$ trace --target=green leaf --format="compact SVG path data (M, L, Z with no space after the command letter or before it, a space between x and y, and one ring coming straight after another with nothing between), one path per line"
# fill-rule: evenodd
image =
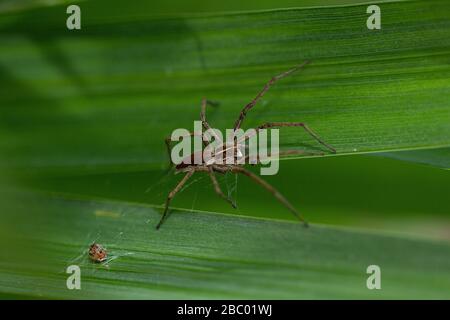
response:
M372 298L401 299L405 298L448 299L450 291L450 245L441 243L401 238L389 234L360 232L317 225L305 228L300 223L248 218L202 212L175 211L159 231L153 229L161 214L155 208L122 202L98 201L59 197L49 200L47 196L37 198L23 195L19 199L32 205L25 212L15 209L15 219L23 223L14 225L5 235L12 235L6 243L3 231L1 245L8 245L8 250L1 250L0 269L0 292L4 295L26 296L30 298L117 298L121 299L208 298L256 299L345 298L361 299ZM94 264L87 259L87 248L94 241L105 246L112 260L103 264ZM367 290L367 266L376 264L382 269L382 290ZM70 265L78 265L81 269L81 290L67 290L65 269ZM27 223L30 216L34 217L34 225ZM4 252L11 252L5 258ZM27 255L22 254L27 247Z
M23 168L60 167L77 167L95 171L114 166L125 168L147 165L160 165L167 161L163 140L173 129L181 127L192 129L193 121L198 119L200 99L204 96L222 103L216 110L208 110L208 118L212 125L221 129L232 126L241 108L255 96L269 78L309 58L313 62L301 72L277 83L245 120L244 126L248 128L269 121L304 121L337 149L339 154L350 154L448 146L450 142L450 116L448 99L450 70L448 62L450 38L449 2L444 0L382 3L382 30L368 30L366 26L366 5L279 10L230 14L202 15L193 17L155 18L150 13L138 16L108 16L108 8L87 7L82 30L69 32L65 26L65 16L60 6L0 15L1 127L0 135L5 165ZM299 148L312 151L322 149L300 129L282 129L281 146L285 149Z
M153 229L160 217L160 207L141 203L162 203L147 199L147 188L163 198L178 177L169 176L167 185L159 186L161 169L168 161L163 139L178 127L192 128L193 121L199 119L199 106L202 96L221 102L218 108L208 110L209 122L221 129L232 126L241 109L271 77L309 58L313 62L304 70L277 83L243 122L247 128L269 121L304 121L338 150L338 155L448 147L450 143L449 81L450 25L448 0L431 0L382 3L382 30L375 31L366 29L366 5L286 9L252 12L183 14L145 10L122 12L118 1L82 2L83 22L79 32L65 29L65 5L0 13L0 220L0 297L66 298L449 298L450 245L441 239L448 237L447 177L425 169L385 165L389 159L366 166L355 157L304 160L280 164L285 172L272 179L310 220L378 228L380 220L397 219L402 232L413 219L438 221L443 235L430 228L437 241L312 224L309 230L294 222L226 215L211 189L205 207L209 212L201 212L195 203L198 192L191 189L175 201L183 209L174 211L158 233ZM281 218L282 208L248 182L239 183L243 214ZM323 150L301 130L289 129L282 132L281 144L284 149ZM85 252L94 240L106 246L112 259L107 265L90 263ZM67 265L78 264L83 269L82 291L69 291L65 286ZM382 267L382 291L366 289L366 268L373 263ZM422 155L420 161L434 163L436 156ZM345 166L328 165L330 160L347 162ZM380 216L374 225L366 216ZM429 225L418 224L422 235ZM198 181L202 191L211 187Z

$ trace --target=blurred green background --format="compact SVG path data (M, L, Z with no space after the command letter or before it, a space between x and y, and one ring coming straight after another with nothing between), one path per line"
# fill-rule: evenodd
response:
M82 31L68 31L65 26L67 1L3 1L0 5L0 249L0 298L77 298L64 288L64 267L72 260L88 268L89 286L83 298L261 297L266 298L376 298L344 275L354 275L354 266L370 260L354 247L353 231L370 252L405 254L404 263L412 268L404 271L400 255L391 275L393 289L384 293L386 298L448 297L450 246L449 158L450 24L446 1L432 1L428 11L421 1L395 3L386 8L386 30L379 34L367 34L365 6L350 6L360 1L321 0L295 1L192 1L78 1L82 11ZM241 107L250 100L269 77L306 58L316 58L310 69L274 88L261 103L260 109L249 115L248 126L271 120L304 119L338 149L338 156L282 160L277 176L264 177L281 191L319 231L320 225L333 226L324 236L330 243L323 245L312 237L310 246L317 246L319 265L341 270L318 274L331 279L329 290L312 274L286 272L286 277L270 272L278 267L275 256L283 247L274 247L266 257L273 264L268 277L281 287L258 296L256 288L271 286L254 280L255 292L240 292L239 286L219 289L223 283L242 281L241 274L214 280L183 273L173 265L181 252L198 256L211 249L209 260L239 261L219 240L228 241L227 235L213 236L220 227L204 225L205 240L195 230L164 226L171 237L156 239L153 231L159 207L180 177L166 171L167 159L163 140L175 127L191 127L199 112L199 101L204 94L221 102L221 107L208 113L210 122L222 129L233 122ZM283 234L283 223L274 220L293 221L289 212L251 181L228 174L219 178L223 189L238 202L236 211L215 195L208 177L198 176L172 202L182 217L208 212L219 215L224 214L274 219L273 234ZM106 269L88 263L82 249L97 239L109 243L119 258ZM157 278L159 268L147 270L154 259L174 270L166 285L182 282L185 288L163 289ZM284 146L318 150L306 136L289 130L282 139ZM352 233L342 233L344 254L333 262L327 251L335 234L348 229ZM309 290L288 287L288 277L299 277ZM278 259L312 268L299 252L300 262L283 256ZM192 269L213 268L210 264L186 262ZM163 258L156 259L148 241L160 248ZM405 283L416 278L419 287L409 292ZM245 15L237 12L279 9L284 10ZM230 236L244 235L237 226L229 226ZM430 266L424 261L435 261L434 273L423 275ZM286 230L286 239L303 240ZM313 7L302 12L287 8ZM240 252L254 252L243 244ZM108 201L105 210L96 201ZM338 290L350 282L348 292ZM271 230L270 222L260 230ZM381 44L373 47L368 38ZM253 271L264 267L256 262ZM182 242L194 243L181 249ZM369 241L373 233L381 238ZM134 250L136 259L126 253ZM388 152L412 149L420 151ZM215 253L221 248L226 254Z

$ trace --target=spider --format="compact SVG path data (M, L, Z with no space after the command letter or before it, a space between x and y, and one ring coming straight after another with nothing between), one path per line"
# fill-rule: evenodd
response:
M175 173L185 173L184 177L178 183L175 187L168 195L165 204L164 212L155 229L159 229L166 218L171 201L174 197L182 188L195 172L206 172L209 176L215 191L219 196L236 208L235 203L225 195L221 189L216 177L215 173L224 174L228 172L245 175L264 188L269 192L298 218L307 227L307 222L288 200L276 189L260 177L244 168L242 164L220 164L210 161L205 162L202 158L201 164L188 164L183 162L175 166ZM234 125L234 130L238 130L241 126L249 110L253 108L269 89L274 84L279 80L284 78L307 65L310 61L306 61L301 64L270 79L252 101L247 104L242 110ZM304 123L300 122L267 122L255 128L256 132L259 130L280 127L301 127L313 138L333 153L337 153L335 149L324 141ZM211 128L206 119L206 109L207 105L215 106L218 105L204 98L202 100L200 118L204 129L207 130ZM279 152L278 156L297 154L305 154L305 152L298 150L288 150ZM170 158L171 152L171 138L167 137L165 141ZM240 156L239 148L234 144L234 155L236 159ZM190 132L189 137L200 135L198 133ZM194 153L187 158L194 159ZM226 154L222 151L222 158ZM169 165L173 165L171 159ZM206 146L207 142L203 141ZM323 155L323 153L318 154Z
M101 245L96 243L92 243L89 248L89 256L92 261L98 263L105 261L107 258L107 252L105 248Z

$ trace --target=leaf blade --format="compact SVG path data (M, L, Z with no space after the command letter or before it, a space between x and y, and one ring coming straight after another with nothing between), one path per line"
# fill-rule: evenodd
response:
M4 258L0 263L0 291L4 294L27 294L37 297L66 299L95 298L157 299L168 298L258 298L263 299L360 298L448 298L450 282L448 274L450 248L448 244L403 238L379 233L369 233L314 225L305 229L302 224L208 213L179 211L173 213L165 225L158 231L153 228L161 215L151 207L110 201L86 201L74 198L50 198L44 197L27 198L34 204L32 213L43 211L36 215L38 229L26 224L16 225L15 240L9 245L31 246L37 256L33 263L22 263L21 249L13 250L20 257L12 261ZM115 259L109 262L109 267L90 263L86 255L87 248L92 241L101 243ZM365 287L367 265L378 263L382 269L384 290L373 292ZM66 290L64 269L73 263L82 267L82 291ZM28 219L29 212L17 219ZM21 286L14 285L20 278ZM108 215L98 211L113 213Z
M229 127L234 121L241 107L250 100L270 77L308 58L314 60L312 64L300 74L277 84L246 120L246 126L254 126L267 121L305 121L327 141L337 147L339 153L360 153L417 148L444 147L450 144L450 121L448 101L450 70L448 62L450 42L448 1L433 0L432 4L421 2L395 2L383 4L383 29L379 32L365 30L365 6L296 9L165 19L127 17L109 21L96 19L100 12L93 11L83 30L73 37L59 27L60 19L43 19L57 9L45 9L17 14L12 21L8 15L1 15L2 50L0 60L6 85L1 96L5 154L11 155L5 163L23 167L88 166L92 169L110 165L126 166L147 164L160 165L166 161L163 140L174 128L191 126L193 120L198 119L199 101L203 95L221 101L223 107L209 113L210 121L219 128ZM299 130L286 130L282 136L282 148L319 148ZM15 63L19 57L22 64Z

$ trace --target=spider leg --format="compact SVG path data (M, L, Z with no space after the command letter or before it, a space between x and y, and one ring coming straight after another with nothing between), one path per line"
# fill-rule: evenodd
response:
M300 150L283 150L285 151L280 151L278 154L278 156L291 155L318 155L322 156L325 154L322 152L312 152Z
M336 153L336 149L331 146L324 141L311 129L304 123L300 122L267 122L269 123L265 123L262 125L258 126L256 130L258 131L262 129L264 129L276 127L301 127L311 136L317 141L324 146L329 149L332 153Z
M250 178L263 187L273 195L296 216L299 220L303 222L305 227L309 226L308 225L308 224L302 216L284 196L276 189L264 180L262 179L258 176L242 167L237 166L233 167L232 172L242 173Z
M210 127L206 120L206 107L208 104L212 106L217 106L220 104L217 102L212 101L205 99L207 98L203 98L202 101L201 113L200 115L202 123L205 129L209 129ZM172 140L170 136L167 136L165 140L169 156L170 165L172 165L171 160L170 162L171 154L171 144ZM206 146L209 144L208 142L203 140L203 133L194 132L190 132L189 135L182 137L193 136L201 136L204 146Z
M206 99L207 98L203 98L202 101L200 117L203 126L205 130L211 129L211 127L207 121L206 118L206 106L209 105L213 106L217 106L220 105L216 102L211 101ZM221 140L213 130L212 133L213 134L216 141L221 141Z
M195 171L195 169L192 169L192 171L188 171L186 175L183 178L177 185L169 194L166 200L164 213L155 229L159 229L162 224L164 221L168 212L169 205L174 196L178 193L187 181L193 174Z
M225 165L213 165L213 170L218 172L222 174L223 174L229 171L229 167Z
M255 98L243 108L234 126L234 130L236 130L240 128L243 121L248 111L255 106L258 101L259 101L275 82L285 77L302 68L307 65L310 61L307 60L301 64L291 69L272 78L268 81L261 91L257 94Z
M208 167L208 175L209 175L214 187L216 193L222 198L226 201L231 204L232 207L236 209L237 207L235 203L232 200L225 196L225 195L221 189L219 184L214 174L213 168L211 167L212 166Z

